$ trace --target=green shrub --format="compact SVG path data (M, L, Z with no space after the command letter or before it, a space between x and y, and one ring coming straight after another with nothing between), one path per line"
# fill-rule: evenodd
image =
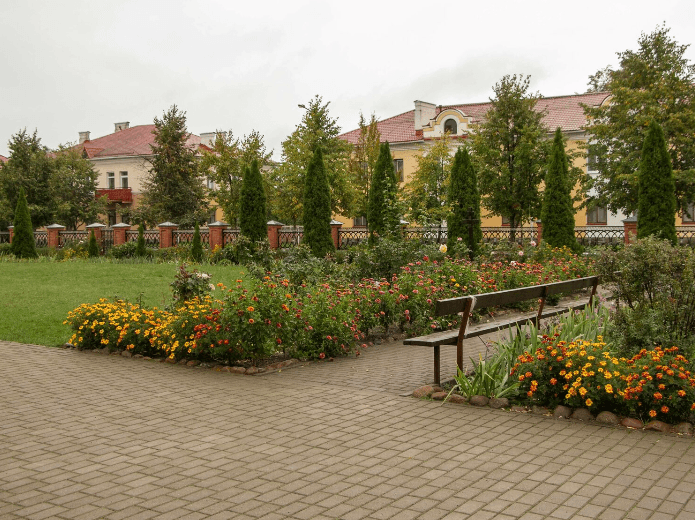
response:
M191 249L191 256L193 261L200 263L203 261L204 254L201 239L199 227L198 223L195 224L193 239Z
M27 201L23 187L21 186L15 212L14 223L14 234L11 246L12 253L19 258L35 258L38 256L35 245L34 232L32 225L30 213L28 208Z
M192 300L194 298L199 298L208 294L210 290L214 290L214 286L210 282L210 275L206 273L195 270L188 272L185 264L181 264L178 269L173 282L170 284L172 288L175 305Z
M135 253L135 256L140 257L145 257L147 254L146 246L144 238L144 225L141 223L138 228L138 235Z
M114 246L108 249L107 256L116 259L132 258L136 256L136 250L137 246L136 242L126 242L126 243Z
M88 257L93 258L99 257L100 253L96 238L93 230L90 230L90 233L88 245Z

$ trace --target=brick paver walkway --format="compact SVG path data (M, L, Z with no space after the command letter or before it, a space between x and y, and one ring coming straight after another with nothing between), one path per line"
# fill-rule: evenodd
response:
M307 366L260 377L243 376L116 357L0 342L0 518L125 519L223 518L302 519L560 519L686 519L695 518L695 447L690 439L516 413L414 400L398 393L431 380L431 352L395 346L374 348L361 359ZM416 354L425 360L423 380L409 379L407 359ZM389 362L396 382L375 389L370 382L376 375L389 377Z

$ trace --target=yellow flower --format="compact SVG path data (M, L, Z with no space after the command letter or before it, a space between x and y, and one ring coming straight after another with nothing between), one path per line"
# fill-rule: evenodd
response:
M611 393L613 393L613 389L611 384L606 384L605 387L605 391L610 394Z
M587 407L591 407L593 405L593 401L591 399L587 399L585 402L585 403Z

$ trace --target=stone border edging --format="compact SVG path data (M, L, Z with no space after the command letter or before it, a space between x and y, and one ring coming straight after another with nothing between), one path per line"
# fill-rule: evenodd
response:
M687 422L683 422L676 425L672 425L656 420L651 421L645 424L639 419L628 417L621 418L609 411L603 411L595 416L587 409L574 409L561 405L557 406L553 411L545 407L539 406L523 406L511 405L507 398L489 398L477 395L467 398L457 394L452 394L446 402L458 404L467 404L480 407L486 406L495 409L503 409L519 413L531 413L552 417L556 419L569 419L613 426L620 426L630 429L676 434L680 436L693 436L693 425ZM425 385L413 391L411 396L419 399L428 398L439 401L444 401L449 394L440 387L435 385Z

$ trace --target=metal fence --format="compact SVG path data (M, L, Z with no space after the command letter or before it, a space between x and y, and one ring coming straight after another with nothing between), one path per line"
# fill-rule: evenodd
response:
M624 227L592 226L575 227L575 236L579 244L583 246L616 245L624 243Z
M695 246L695 227L689 226L676 226L677 242L681 245Z
M279 248L287 248L292 247L298 245L302 242L303 238L303 229L292 229L288 230L281 230L278 237L279 241Z
M223 232L223 245L232 244L236 243L240 235L240 229L224 229Z
M531 241L537 239L537 231L535 227L510 228L511 227L481 227L484 244L485 243L491 243L493 244L504 241L513 241L520 243Z
M144 230L143 235L144 240L147 247L158 248L160 239L160 232L157 230ZM126 230L126 242L137 242L138 238L138 230Z
M102 230L102 251L105 251L114 246L114 236L113 229L110 228Z
M342 229L342 227L339 231L339 239L340 249L343 249L355 246L368 239L368 230L365 228L350 228Z
M48 247L48 235L46 231L37 231L34 233L35 243L36 247Z
M9 243L10 234L9 231L5 232L0 231L0 244L7 243Z
M178 245L184 243L192 243L195 230L173 230L173 240L174 244ZM208 229L201 229L199 232L202 244L209 244L209 233Z
M86 230L80 231L74 231L60 231L58 234L58 247L61 248L68 244L73 243L77 243L82 242L88 240L89 236L88 232Z

